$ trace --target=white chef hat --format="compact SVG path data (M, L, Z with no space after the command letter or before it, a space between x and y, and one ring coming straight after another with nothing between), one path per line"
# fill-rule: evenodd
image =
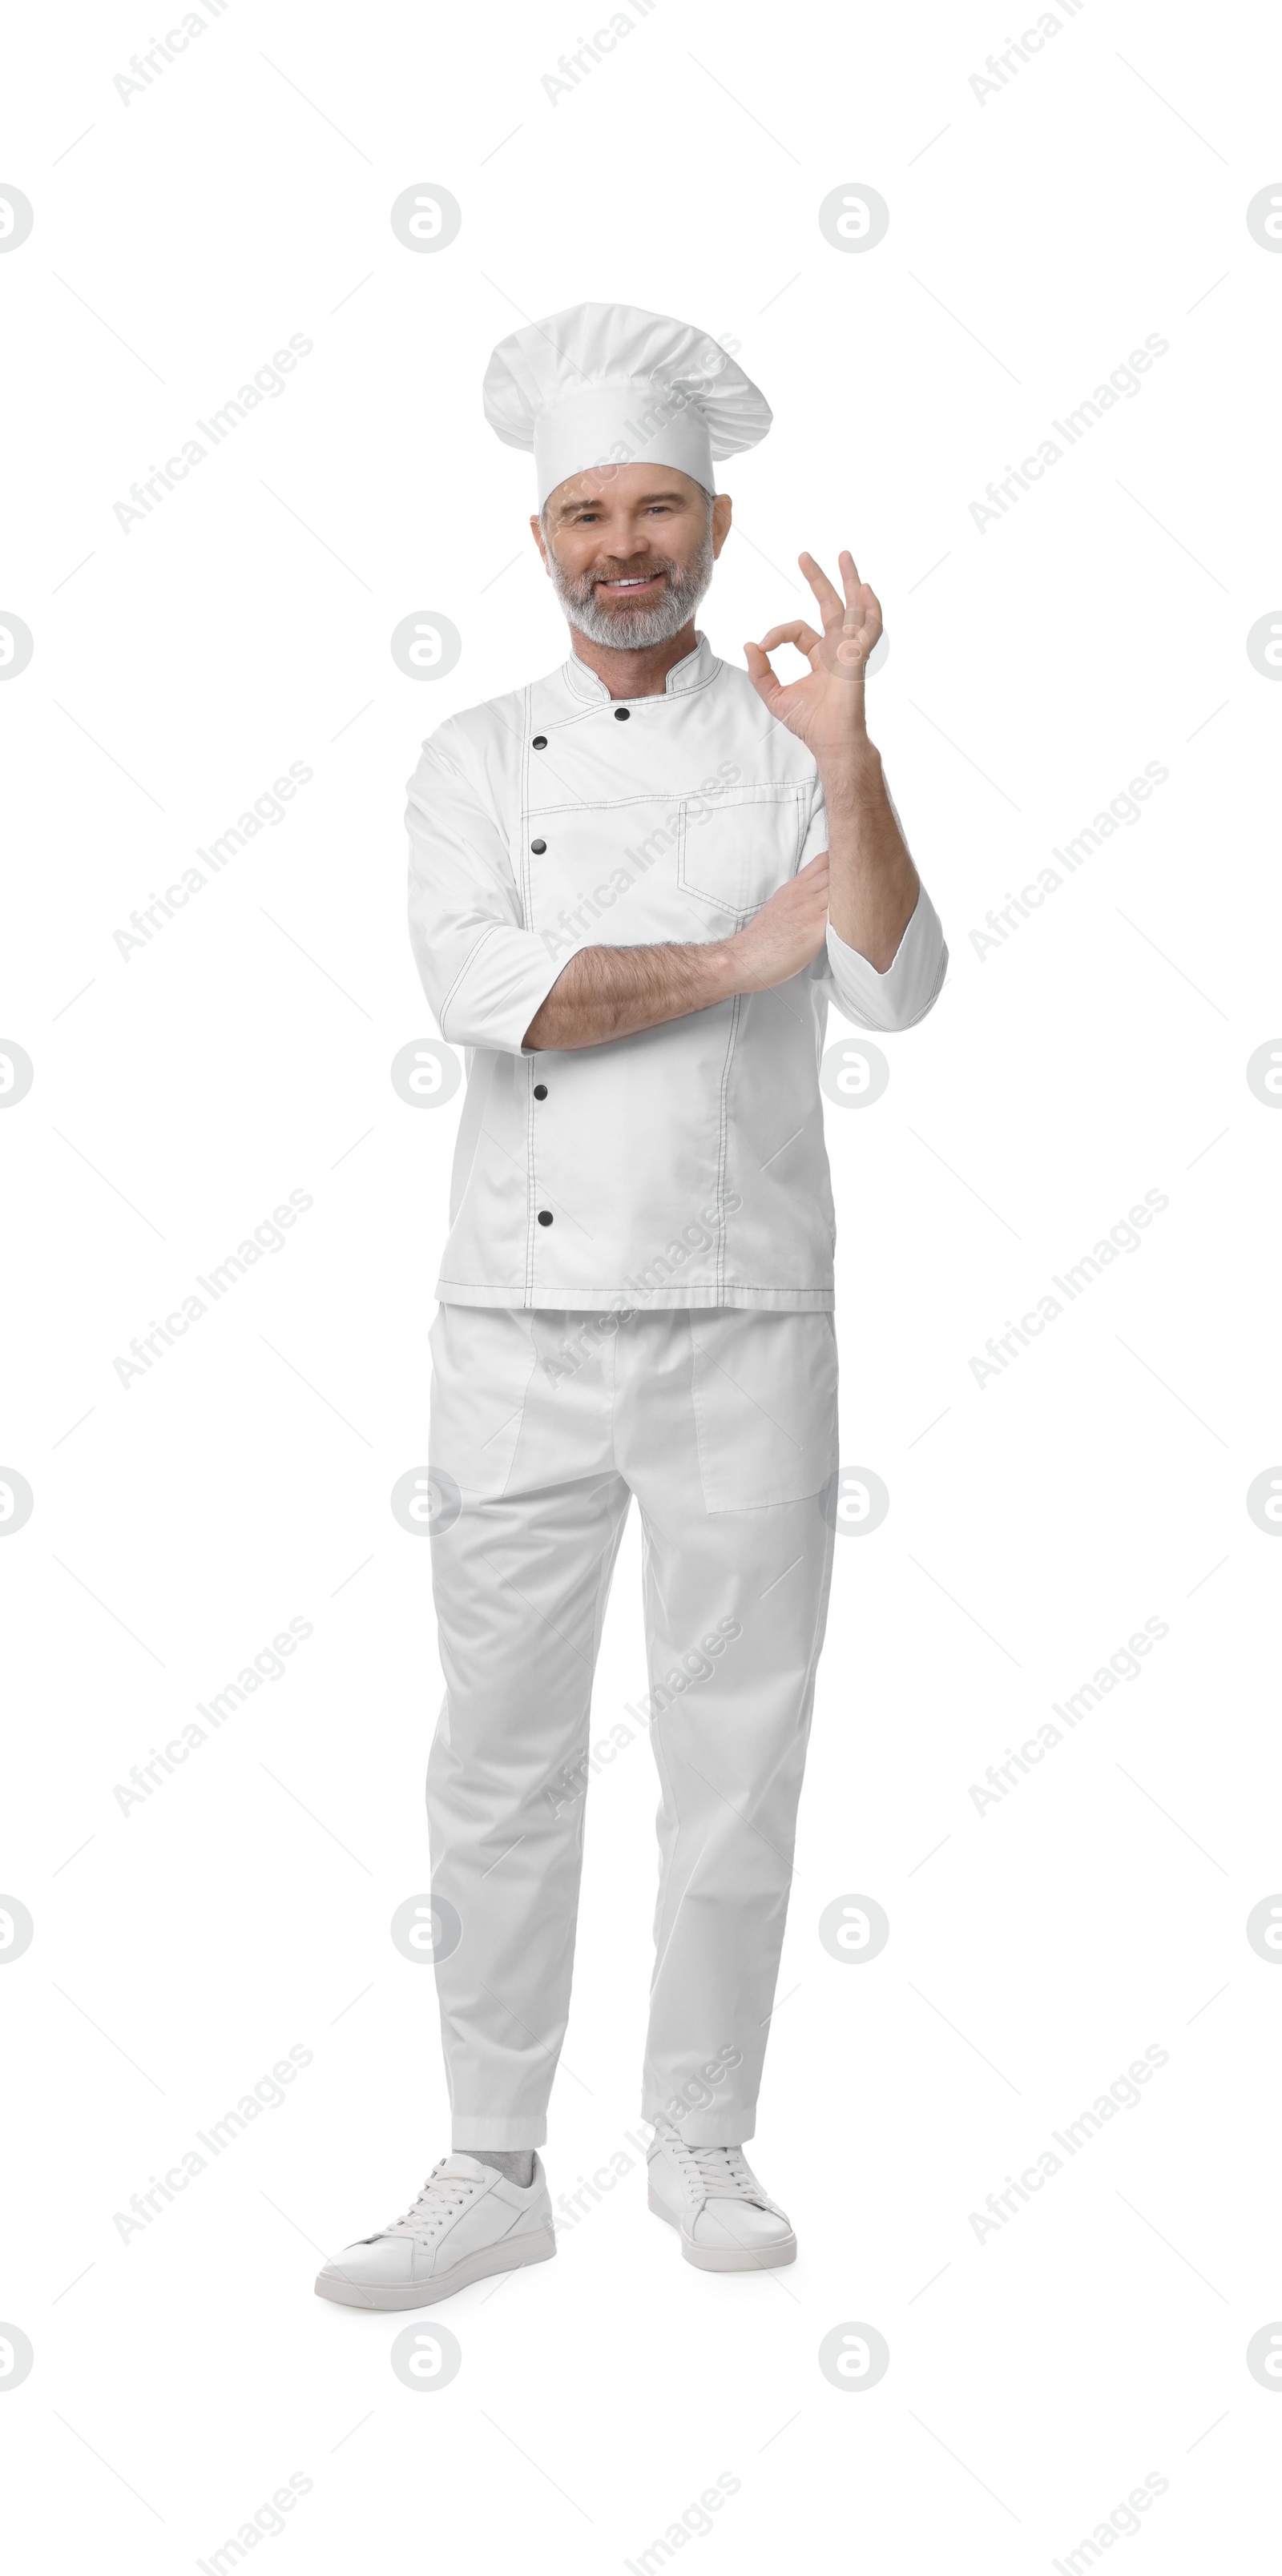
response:
M483 383L485 416L505 444L534 452L540 508L556 485L587 468L632 461L675 466L713 492L713 459L750 449L767 434L773 416L762 394L716 339L690 325L629 306L588 302L514 331L493 350Z

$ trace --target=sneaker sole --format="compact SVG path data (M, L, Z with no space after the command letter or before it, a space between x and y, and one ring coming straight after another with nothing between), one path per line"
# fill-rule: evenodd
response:
M680 2232L683 2258L694 2266L712 2272L747 2272L785 2266L797 2259L797 2240L793 2232L775 2244L756 2249L701 2246L689 2237L681 2221L668 2210L651 2189L648 2194L648 2204L651 2211Z
M315 2283L315 2295L355 2308L392 2312L434 2305L481 2278L548 2260L557 2252L552 2223L514 2239L475 2252L424 2283L365 2285L353 2278L319 2275Z

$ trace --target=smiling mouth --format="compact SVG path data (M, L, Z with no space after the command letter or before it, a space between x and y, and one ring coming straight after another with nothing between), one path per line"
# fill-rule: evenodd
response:
M653 587L667 577L660 571L650 575L601 580L596 583L597 590L612 595L622 595L646 587Z

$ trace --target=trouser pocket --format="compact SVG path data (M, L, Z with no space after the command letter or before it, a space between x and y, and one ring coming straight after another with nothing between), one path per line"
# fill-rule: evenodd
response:
M704 1503L708 1513L758 1508L818 1494L837 1463L837 1355L833 1317L827 1313L758 1313L736 1309L692 1311L693 1401Z

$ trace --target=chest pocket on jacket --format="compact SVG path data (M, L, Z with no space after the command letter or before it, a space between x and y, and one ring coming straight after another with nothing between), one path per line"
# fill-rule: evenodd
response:
M808 792L802 785L779 782L739 787L682 800L677 879L683 893L704 912L743 921L797 871L805 832Z

